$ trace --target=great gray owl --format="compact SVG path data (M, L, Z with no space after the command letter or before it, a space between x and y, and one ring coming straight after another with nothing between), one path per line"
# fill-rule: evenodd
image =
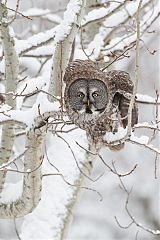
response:
M64 81L66 84L64 96L66 110L69 117L71 121L86 131L88 136L96 143L102 139L106 132L116 132L119 126L126 127L128 119L127 118L128 109L130 101L133 91L133 84L130 79L129 74L123 71L119 71L113 70L114 71L103 72L96 67L95 63L90 60L76 60L69 63L64 75ZM138 117L137 108L135 104L132 114L132 126L137 123Z

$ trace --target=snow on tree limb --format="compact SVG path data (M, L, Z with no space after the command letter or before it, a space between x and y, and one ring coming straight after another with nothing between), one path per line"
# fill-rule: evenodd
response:
M23 189L22 195L17 201L10 203L6 203L0 202L0 218L9 218L21 217L33 211L34 208L36 207L40 200L41 194L41 167L43 159L43 141L46 134L46 130L48 126L46 124L46 119L51 116L56 119L58 119L59 103L57 102L52 103L48 102L47 96L43 94L45 96L39 96L36 103L31 109L27 111L13 110L8 110L7 114L3 114L3 111L0 115L2 122L9 121L13 120L15 124L22 124L27 126L26 141L24 153L24 169L23 174L24 172ZM7 166L14 161L23 156L21 155L6 164L2 164L1 172L6 172L8 168L2 166ZM6 108L5 104L2 108Z
M153 104L155 105L156 103L156 99L148 95L146 95L138 93L137 95L136 93L137 100L136 101L140 103ZM160 102L160 98L158 97L157 105L158 104L159 106Z
M8 219L12 218L21 217L33 211L34 208L36 207L40 200L41 194L41 166L43 159L43 153L42 149L43 141L43 135L41 130L39 129L33 130L35 129L31 129L28 133L27 135L26 146L27 150L24 158L24 185L24 189L21 198L15 202L11 203L0 203L0 218L4 218Z
M89 56L91 53L91 58L99 60L103 58L107 59L106 55L107 56L111 56L114 51L121 51L125 49L125 47L130 46L136 39L136 34L133 27L135 16L136 18L137 2L135 1L126 1L126 8L122 9L117 8L116 12L112 10L108 16L107 14L102 26L100 26L99 31L95 36L92 42L88 46L86 51ZM157 5L157 1L148 0L144 0L142 4L142 10L143 14L141 22L141 33L140 38L144 34L150 25L156 20L159 15L159 11ZM128 29L128 32L121 37L117 34L121 28L123 33L124 29ZM106 62L109 61L109 57L108 60L105 60ZM148 7L150 9L148 12ZM98 11L100 12L100 8ZM103 10L102 13L103 16Z
M54 40L55 35L57 28L58 27L55 27L51 29L44 32L41 32L34 35L25 40L17 40L16 44L16 48L19 56L22 56L27 53L31 51L32 50L36 49L49 43Z
M26 11L22 11L21 13L17 13L20 14L15 18L18 19L24 17L26 17L31 20L34 18L39 18L47 20L53 23L53 22L57 24L57 23L59 24L60 23L62 19L57 15L56 15L54 11L52 11L49 9L35 8L33 7ZM10 14L9 17L9 18L14 16L12 15L14 14Z
M141 35L140 28L141 24L140 20L140 16L142 4L143 0L140 0L138 6L138 8L136 14L136 49L135 68L135 80L134 84L133 93L129 106L128 113L128 125L127 129L123 130L123 135L117 134L118 138L117 139L115 135L111 142L106 133L104 140L104 144L107 143L105 144L117 145L122 143L126 141L142 146L158 154L160 154L160 150L146 143L140 142L136 140L138 139L135 140L136 137L133 138L132 128L131 124L132 120L132 111L134 107L136 96L138 83L140 79L140 33Z
M89 177L93 168L93 164L95 159L96 159L97 155L91 154L94 153L96 151L95 146L89 142L88 151L85 151L85 155L84 157L83 164L80 169L79 175L77 179L75 179L75 186L72 197L71 196L70 200L66 206L67 212L63 221L64 222L62 230L61 238L59 239L65 239L69 230L69 227L73 219L73 214L76 204L79 200L81 192L84 187L86 178L91 178ZM92 190L91 188L90 190Z
M83 16L84 8L85 4L85 0L70 0L69 4L68 4L66 12L64 14L64 18L62 22L58 27L58 29L56 33L55 42L55 48L53 56L53 60L51 74L51 79L49 89L49 93L50 93L56 96L61 96L62 88L62 81L64 73L64 71L69 61L71 51L73 42L79 27L79 25ZM50 101L54 100L49 97Z
M84 20L82 22L82 27L84 27L89 24L95 22L93 23L100 21L101 21L109 17L114 13L117 13L121 8L125 7L126 4L129 3L129 0L125 0L124 2L119 4L119 3L118 1L117 3L115 2L111 3L110 8L109 6L109 11L107 8L103 7L99 9L95 9L89 12L87 16L85 16ZM118 3L119 5L117 6Z

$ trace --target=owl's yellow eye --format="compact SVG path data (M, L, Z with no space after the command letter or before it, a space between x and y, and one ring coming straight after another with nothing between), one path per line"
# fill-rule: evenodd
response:
M79 98L84 98L84 94L81 92L79 92L78 95Z
M93 95L91 96L96 97L100 96L99 92L96 91L91 94Z

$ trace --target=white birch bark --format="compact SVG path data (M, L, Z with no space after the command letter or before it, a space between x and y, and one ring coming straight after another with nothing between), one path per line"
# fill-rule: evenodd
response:
M27 135L26 144L25 148L27 149L24 159L24 169L23 190L22 197L18 200L16 202L10 203L1 203L0 206L0 218L7 219L15 218L17 217L21 217L33 211L34 208L36 207L40 200L41 196L41 177L42 179L41 172L41 166L43 158L43 152L42 148L43 146L44 132L46 132L41 130L43 129L36 128L38 129L31 128L33 129L30 129Z
M16 84L18 76L18 59L14 46L14 40L10 33L10 30L8 25L7 24L7 11L6 7L2 4L0 6L0 20L1 24L0 27L2 42L5 59L5 87L6 93L11 93L11 94L6 96L6 104L10 105L14 110L16 107L16 99L13 99L12 94L12 92L15 93L17 85ZM5 124L2 129L1 147L0 150L0 165L8 161L9 161L10 157L12 153L12 149L14 141L14 124ZM2 191L4 182L5 180L5 173L0 172L0 192Z

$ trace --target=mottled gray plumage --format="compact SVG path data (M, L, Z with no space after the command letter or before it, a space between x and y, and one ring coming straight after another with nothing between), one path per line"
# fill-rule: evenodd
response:
M71 121L86 131L89 137L96 143L102 139L103 135L107 132L116 132L119 126L126 127L127 125L127 116L130 100L132 96L133 90L133 84L130 79L129 74L123 71L119 71L113 70L114 71L103 72L97 68L95 63L89 60L76 60L71 62L66 69L64 77L64 81L66 84L64 96L66 110ZM132 126L137 123L138 117L136 104L133 109L132 120Z

